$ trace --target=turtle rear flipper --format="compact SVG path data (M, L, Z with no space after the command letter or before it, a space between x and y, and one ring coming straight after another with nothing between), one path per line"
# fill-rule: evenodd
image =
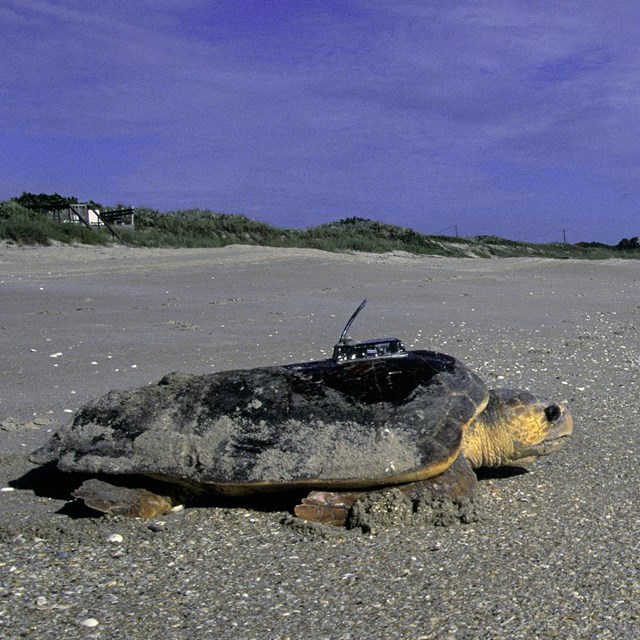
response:
M428 502L441 497L453 501L463 498L470 498L474 495L477 484L477 476L464 456L459 455L451 466L439 475L425 480L361 492L311 491L294 510L295 515L303 520L338 526L346 526L352 513L354 505L368 495L387 493L395 489L408 498L415 510L419 502Z
M362 494L361 492L343 492L321 491L312 491L307 497L303 498L301 503L294 508L295 515L303 520L308 521L337 526L345 526L350 510L353 505Z
M146 520L168 513L173 507L174 503L170 497L157 494L143 488L131 488L121 487L96 479L91 479L84 482L77 490L72 493L73 497L83 500L86 505L92 509L111 515L123 515L129 517L136 517Z

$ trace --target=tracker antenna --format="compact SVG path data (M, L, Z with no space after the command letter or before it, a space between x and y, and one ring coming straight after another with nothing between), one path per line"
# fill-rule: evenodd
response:
M349 329L356 317L364 307L367 303L367 299L365 298L356 310L352 315L346 324L338 342L339 343L344 343Z

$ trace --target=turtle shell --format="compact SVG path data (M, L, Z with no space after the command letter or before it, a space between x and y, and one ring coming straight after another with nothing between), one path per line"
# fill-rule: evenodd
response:
M156 384L131 391L113 391L81 408L71 424L57 432L47 444L32 455L34 463L56 462L59 470L95 474L142 474L189 485L207 485L209 489L229 494L292 487L369 488L421 480L439 474L452 464L460 450L464 428L483 410L488 398L486 387L476 375L450 355L427 351L410 351L405 357L368 360L339 364L329 361L231 371L204 375L170 374Z

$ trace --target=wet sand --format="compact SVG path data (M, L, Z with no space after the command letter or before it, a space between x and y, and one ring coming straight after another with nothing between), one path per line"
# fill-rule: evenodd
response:
M393 255L336 255L318 251L236 247L213 250L162 250L78 247L26 248L0 247L0 276L2 356L0 370L0 636L8 638L397 638L633 638L640 618L640 564L636 551L640 531L638 458L640 353L640 262L527 259L480 260ZM345 531L307 531L282 523L285 511L226 508L187 509L152 522L81 517L68 500L70 487L47 484L26 457L85 402L112 389L134 387L154 382L170 371L205 372L326 358L351 313L365 296L370 301L351 329L354 338L398 336L408 347L441 350L457 356L477 371L490 386L522 387L570 403L575 420L574 436L562 451L535 464L528 473L491 474L480 482L481 521L447 527L390 527L370 535Z

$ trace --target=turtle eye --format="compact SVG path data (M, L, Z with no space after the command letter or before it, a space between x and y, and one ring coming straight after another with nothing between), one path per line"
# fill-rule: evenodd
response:
M561 415L561 411L558 405L554 404L547 406L544 410L546 417L549 422L554 422L559 419Z

